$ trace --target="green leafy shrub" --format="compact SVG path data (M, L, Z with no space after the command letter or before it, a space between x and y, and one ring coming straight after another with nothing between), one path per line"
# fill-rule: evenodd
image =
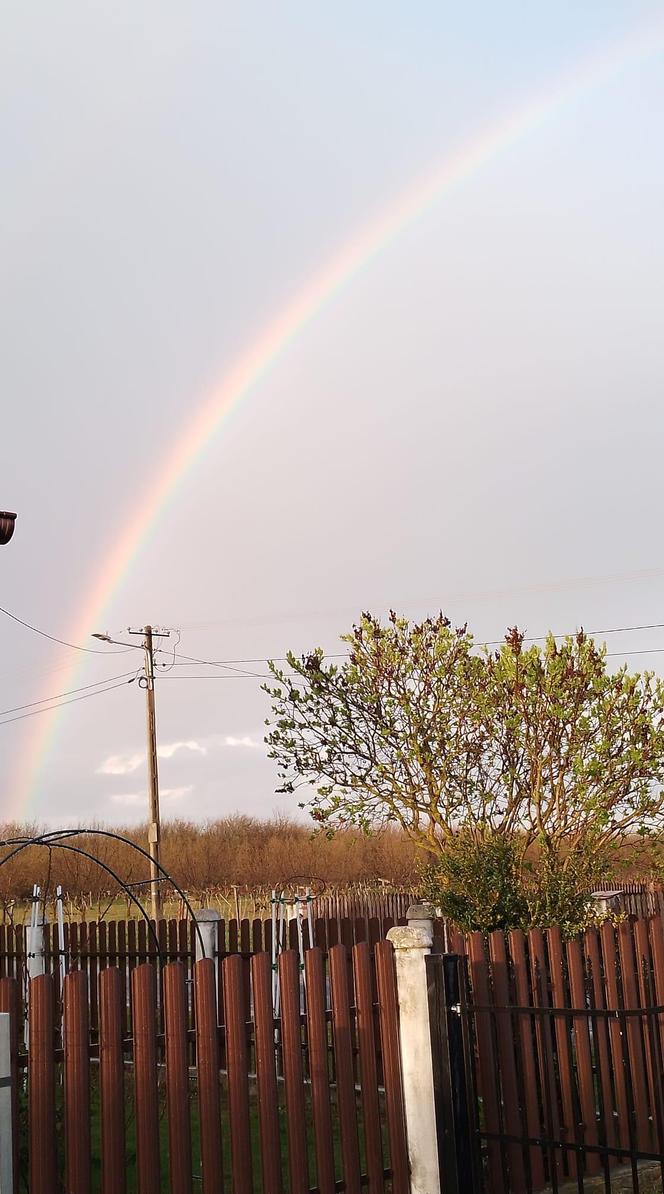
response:
M422 871L421 895L436 908L439 915L450 920L463 932L542 928L558 925L564 938L569 938L586 929L596 921L596 909L591 894L602 874L602 855L577 850L561 856L552 850L542 849L523 860L523 842L494 834L474 834L462 829L448 840L438 859Z
M501 835L476 836L462 830L448 840L439 858L422 872L422 896L436 907L440 915L451 920L463 931L507 929L522 925L528 920L528 907L520 870L519 854L515 843Z

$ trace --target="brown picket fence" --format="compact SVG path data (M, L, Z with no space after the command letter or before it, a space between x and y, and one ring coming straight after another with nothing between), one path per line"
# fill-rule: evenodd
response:
M13 1030L13 1086L19 1129L15 1143L16 1194L26 1176L30 1194L51 1194L61 1188L73 1194L91 1194L94 1174L105 1194L125 1194L130 1187L142 1194L192 1194L193 1188L212 1194L227 1188L239 1194L294 1192L379 1191L407 1194L409 1186L402 1097L395 970L391 943L383 941L372 950L365 940L348 951L343 943L332 947L327 956L317 947L307 951L303 970L295 950L279 956L280 1016L274 1016L271 959L267 953L227 956L218 971L210 958L194 964L191 988L182 962L167 963L163 970L163 999L159 999L156 967L142 962L131 972L128 1022L120 968L105 967L98 976L99 1029L90 1024L89 976L82 970L69 972L64 981L62 1021L57 1013L55 985L51 974L32 979L29 990L29 1047L19 1052L18 983L12 978L0 980L0 1010L11 1011ZM27 1115L18 1114L20 1091L27 1088Z
M645 1164L655 1165L661 1181L664 1177L664 930L661 916L604 924L564 943L559 928L507 933L452 935L451 948L461 961L450 1003L462 1020L465 1049L464 1076L453 1081L476 1091L477 1102L467 1112L481 1145L483 1182L471 1187L492 1194L518 1194L572 1184L581 1191L586 1181L598 1176L605 1190L611 1190L611 1169L626 1166L634 1177L630 1189L639 1190L639 1169ZM428 966L434 988L443 982L434 959ZM439 989L434 998L446 1002Z
M162 970L170 962L181 962L186 972L186 980L190 985L197 951L197 924L189 919L151 921L131 919L66 923L64 927L64 959L66 971L83 970L88 978L91 1026L97 1029L99 1013L97 991L99 973L110 966L119 969L127 1005L132 972L139 965L148 962L155 964L160 987ZM405 924L405 914L396 920L384 910L382 916L360 915L353 917L315 917L313 944L327 953L336 944L345 944L349 950L356 944L366 941L372 946L384 939L394 923ZM227 956L240 953L247 967L252 954L272 951L272 921L257 918L216 922L215 963L219 969ZM0 925L0 978L10 977L25 980L27 935L25 926ZM54 979L56 1004L60 998L60 956L57 924L46 925L46 971ZM298 927L293 919L288 925L287 948L298 949ZM303 948L310 948L309 926L306 920L302 926Z
M605 880L597 883L595 891L620 891L619 910L624 913L639 918L664 915L664 889L653 884L646 884L633 881L617 881Z

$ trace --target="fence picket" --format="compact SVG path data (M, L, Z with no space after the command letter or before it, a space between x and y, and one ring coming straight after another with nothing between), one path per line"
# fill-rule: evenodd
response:
M150 963L141 963L132 971L132 1025L133 1029L137 1175L138 1194L160 1194L160 1155L156 1024L157 1012L157 991L155 969Z
M131 987L132 973L138 962L137 953L137 922L134 920L129 920L126 925L127 931L127 941L126 945L127 951L127 990L131 993Z
M393 947L391 942L385 940L378 943L375 952L381 1050L381 1064L386 1103L390 1161L392 1176L392 1194L409 1194L410 1188L409 1166L405 1134L405 1122L398 1029L398 1001Z
M253 1186L248 1075L248 1054L244 1009L243 958L236 952L225 959L223 966L225 1018L226 1060L228 1075L229 1109L231 1145L231 1159L233 1194L252 1194Z
M595 1146L599 1143L595 1099L595 1092L590 1035L588 1019L584 1014L578 1014L573 1017L572 1028L574 1038L579 1090L579 1100L582 1119L582 1138L585 1143ZM570 990L571 1006L580 1010L586 1008L586 994L584 970L584 961L581 942L577 939L567 942L567 958ZM590 1174L598 1173L602 1167L601 1159L598 1153L589 1152L585 1154L585 1165Z
M98 972L107 966L113 964L111 957L112 951L109 940L111 923L100 919L97 928Z
M350 1003L348 960L346 946L342 944L330 949L329 958L332 1005L333 1043L336 1072L338 1110L341 1132L341 1144L344 1187L348 1194L360 1194L360 1162L357 1126L352 1030Z
M535 1017L537 1047L543 1108L543 1117L545 1133L549 1140L560 1139L560 1125L558 1109L558 1093L556 1087L551 1018L540 1015ZM543 933L537 928L528 934L530 957L531 981L533 1004L536 1008L550 1008L546 952ZM562 1151L551 1146L548 1150L549 1162L549 1177L555 1192L558 1188L558 1179L563 1173L563 1162Z
M112 920L107 923L107 945L108 955L106 961L106 965L110 967L117 967L119 963L117 937L117 921Z
M664 924L661 915L650 919L649 925L653 962L653 976L656 1005L664 1007ZM662 1051L662 1067L664 1071L664 1012L658 1019L659 1034Z
M319 917L314 920L314 945L322 950L323 952L327 952L327 927L328 923L326 917Z
M192 1194L192 1156L191 1127L189 1111L189 1084L187 1030L187 999L184 970L181 962L172 962L165 967L163 973L166 1080L168 1124L170 1194Z
M570 1034L571 1025L568 1016L553 1014L553 1029L555 1041L562 1109L562 1121L560 1125L560 1131L564 1140L569 1143L578 1142L578 1118L576 1114L574 1094L574 1078ZM552 1004L554 1008L566 1009L570 1006L565 982L564 957L561 934L558 926L546 930L552 998ZM576 1179L578 1164L577 1154L571 1149L565 1149L563 1155L563 1163L571 1179Z
M281 995L281 1025L283 1064L287 1115L288 1160L289 1164L290 1194L307 1194L309 1189L308 1170L306 1118L302 1055L302 1034L300 1008L300 982L299 959L296 951L288 950L279 956L279 976Z
M122 1025L123 1037L128 1035L128 1010L130 985L128 951L127 922L119 921L117 925L117 938L120 967L121 987L121 1001Z
M369 1191L382 1193L384 1189L382 1144L374 1027L373 991L370 952L366 941L355 945L353 952L354 980L356 1011L356 1026L359 1051L363 1121Z
M52 1194L57 1187L56 1121L55 1110L54 1013L52 976L46 974L32 979L29 986L29 1059L28 1076L29 1122L29 1169L31 1194Z
M193 973L194 977L196 1056L202 1185L203 1194L220 1194L223 1190L223 1166L219 1072L219 1053L217 1023L217 1002L215 978L216 962L212 959L207 958L196 962Z
M506 1131L510 1135L518 1136L521 1131L522 1114L517 1083L514 1024L510 1010L496 1010L495 1017L497 1055L502 1091L503 1113ZM510 995L509 966L505 935L500 931L489 934L489 953L491 966L493 998L496 1008L508 1009L511 1002ZM510 1182L515 1189L526 1189L524 1158L521 1145L511 1143L507 1148Z
M648 1100L643 1051L642 1016L626 1016L626 1024L629 1064L636 1117L636 1136L638 1148L646 1150L650 1145L650 1130ZM639 1007L638 987L631 920L625 920L618 925L618 940L623 998L625 1009L635 1009Z
M369 944L372 950L381 938L381 930L380 919L375 915L368 918L367 929Z
M594 1044L600 1104L603 1114L599 1127L605 1143L610 1148L618 1143L618 1133L614 1109L615 1105L611 1075L611 1066L609 1032L606 1018L602 1014L593 1019ZM591 1008L601 1011L607 1007L602 969L602 958L599 934L595 928L586 931L584 939L585 952L590 968L590 986ZM616 1157L609 1157L608 1165L616 1165Z
M258 1104L261 1150L262 1194L281 1194L282 1188L277 1080L276 1076L274 1015L272 1003L272 973L270 956L265 952L254 954L251 963L253 994ZM321 1194L329 1194L322 1189Z
M73 921L69 926L69 964L71 969L76 968L80 968L81 962L81 950L79 942L79 931L80 925Z
M642 919L634 922L634 947L636 963L635 984L639 1007L646 1008L653 1003L648 994L653 989L652 978L652 964L648 920ZM640 1018L647 1083L647 1093L651 1126L655 1126L658 1097L658 1084L659 1074L655 1072L652 1061L651 1051L647 1046L646 1040L649 1028L647 1017Z
M107 968L100 974L99 1007L100 1026L99 1055L101 1114L101 1182L102 1194L125 1194L126 1187L125 1136L125 1088L123 1046L123 1020L125 1013L123 975L119 969Z
M478 1089L485 1111L487 1131L498 1136L500 1132L500 1116L496 1086L497 1066L489 1007L491 1003L490 975L483 935L477 932L470 934L468 941L469 966L474 1002L483 1009L474 1011L479 1063L478 1070ZM508 1188L504 1168L502 1151L498 1138L488 1141L489 1165L489 1188L492 1194L507 1194Z
M66 1187L68 1194L89 1194L91 1186L90 1090L89 1053L89 1003L86 975L81 971L73 971L65 977L63 994L64 1006L64 1130Z
M230 920L227 925L228 941L227 951L231 954L237 953L239 949L239 929L237 920Z
M623 1060L621 1026L617 1017L610 1017L608 1025L612 1067L615 1085L618 1116L617 1131L617 1144L629 1150L629 1112ZM607 1010L616 1011L620 1008L618 988L618 961L615 945L614 927L608 921L601 924L600 933L606 1003Z
M313 948L305 953L305 968L307 999L307 1034L309 1053L309 1069L312 1091L312 1102L317 1178L320 1194L335 1194L335 1172L330 1092L328 1022L326 1014L326 993L325 970L323 955L319 948Z
M521 1068L524 1092L525 1120L528 1134L532 1139L542 1136L537 1083L537 1063L535 1018L520 1014L518 1020ZM526 952L526 940L522 931L517 929L509 933L509 948L513 965L516 1005L523 1007L531 1006L531 999ZM531 1183L534 1189L540 1189L544 1184L544 1168L542 1152L539 1146L532 1144L529 1148L529 1160Z
M98 1010L97 1006L98 992L97 976L99 963L98 948L98 930L97 921L92 921L89 926L88 937L88 948L89 952L88 969L89 1012L90 1024L94 1031L98 1025Z

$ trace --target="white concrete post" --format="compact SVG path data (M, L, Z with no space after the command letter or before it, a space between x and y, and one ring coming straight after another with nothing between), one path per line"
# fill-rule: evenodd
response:
M13 1194L13 1150L10 1041L10 1013L0 1013L0 1194Z
M411 904L406 911L406 917L408 928L421 928L424 932L428 933L433 941L433 909L427 904Z
M203 908L196 911L194 915L200 931L200 938L196 932L195 955L195 960L199 961L202 957L216 959L217 955L218 933L217 925L221 918L219 912L214 909Z
M441 1187L439 1170L426 970L425 957L431 952L432 932L422 925L427 923L424 919L419 920L419 927L396 927L389 930L387 936L394 946L399 1007L401 1060L408 1151L411 1174L411 1194L440 1194Z
M46 917L26 927L26 968L25 991L26 1014L24 1024L24 1041L27 1049L29 1045L29 985L31 980L46 973L45 934Z
M44 942L45 938L45 919L30 926L26 926L26 959L28 980L46 973L46 963Z

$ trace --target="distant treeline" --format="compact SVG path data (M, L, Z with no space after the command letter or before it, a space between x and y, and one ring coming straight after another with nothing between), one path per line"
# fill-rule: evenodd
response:
M413 844L400 832L391 828L368 836L356 830L340 831L330 838L284 816L263 820L239 815L201 823L180 820L165 822L162 828L161 862L178 885L187 892L202 893L236 885L245 889L266 889L291 884L312 882L315 887L376 886L412 887L417 881L420 860ZM0 900L4 905L29 898L36 883L51 897L59 884L70 899L99 897L118 888L106 872L92 861L66 850L32 846L0 867ZM149 877L146 861L120 841L91 835L70 839L131 884ZM148 833L145 826L113 827L113 831L145 847ZM36 835L41 829L35 825L3 825L2 839ZM5 846L0 851L0 862L10 851Z

